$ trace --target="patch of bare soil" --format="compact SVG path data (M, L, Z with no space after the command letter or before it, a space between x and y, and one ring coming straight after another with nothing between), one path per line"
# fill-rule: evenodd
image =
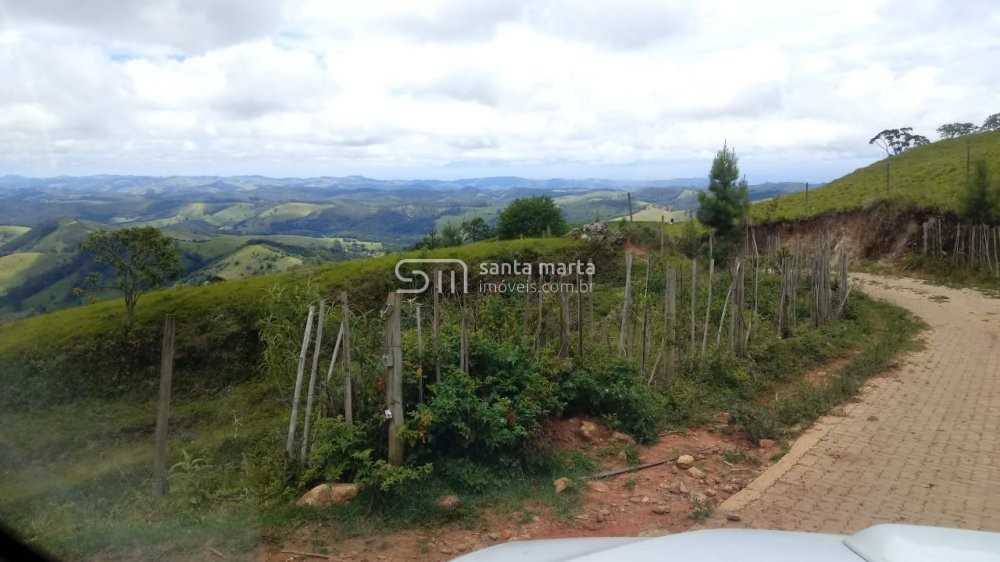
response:
M765 443L763 448L749 442L742 433L728 431L723 413L714 424L682 433L664 433L655 445L630 447L631 439L590 419L578 418L549 422L544 432L555 447L584 453L596 460L604 472L628 469L630 460L636 465L691 455L694 468L686 468L674 461L602 478L573 482L584 495L579 510L568 520L557 518L544 501L528 510L539 515L525 518L523 513L482 513L485 524L469 530L457 522L441 527L411 529L379 535L344 539L338 538L334 529L316 525L300 528L281 544L263 546L259 559L268 562L286 562L327 559L333 561L383 561L448 560L464 553L507 541L565 537L659 535L685 530L696 522L696 517L708 515L712 507L743 488L772 463L771 458L779 451L773 443Z

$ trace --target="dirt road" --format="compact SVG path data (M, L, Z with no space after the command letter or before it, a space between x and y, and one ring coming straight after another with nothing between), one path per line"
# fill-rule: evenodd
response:
M798 439L789 453L745 489L724 502L708 525L850 533L876 523L899 522L1000 531L1000 300L976 292L928 285L918 281L858 274L853 276L867 294L903 306L922 318L931 328L924 334L925 348L901 358L897 367L867 383L857 400L844 406L840 416L826 416ZM728 514L739 515L740 523L725 521Z

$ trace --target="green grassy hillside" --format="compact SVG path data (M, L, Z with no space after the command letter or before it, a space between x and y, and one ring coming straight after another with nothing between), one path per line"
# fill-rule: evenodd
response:
M936 142L909 150L899 155L873 163L809 192L808 197L801 192L754 204L751 210L755 221L769 222L801 219L833 212L856 210L881 201L889 201L902 206L940 209L947 211L957 211L960 197L966 178L966 152L972 160L984 159L995 177L1000 174L1000 132L988 132ZM889 179L887 188L886 183L887 167Z
M136 326L126 339L120 339L124 313L122 301L115 299L41 315L0 325L0 378L8 383L25 377L57 393L77 391L45 377L55 377L65 368L81 379L95 378L96 388L106 381L105 392L117 383L113 373L127 374L156 368L157 340L163 315L168 312L176 313L178 322L179 370L196 377L209 372L219 381L247 377L257 364L260 343L256 338L256 324L263 314L263 297L274 283L301 284L311 281L322 294L331 295L342 288L348 290L357 304L374 308L396 284L392 268L403 253L368 259L343 262L275 274L197 286L177 286L153 292L141 298L136 311ZM462 247L408 254L412 257L458 257L471 263L520 255L555 254L571 251L581 243L570 239L529 240L478 243ZM129 357L114 357L126 351ZM59 388L48 388L51 382Z
M31 229L25 226L11 225L0 225L0 247L1 247L8 242L16 238L29 231Z
M286 271L303 265L303 259L289 255L282 251L263 244L252 244L243 247L231 254L207 267L203 270L205 274L228 280L275 272Z

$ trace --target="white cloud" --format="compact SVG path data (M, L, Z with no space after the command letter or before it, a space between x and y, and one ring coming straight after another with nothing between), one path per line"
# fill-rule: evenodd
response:
M724 139L737 148L750 179L779 179L774 172L821 180L878 156L865 142L877 129L907 125L928 136L944 121L979 120L993 111L1000 78L990 66L1000 51L1000 42L991 31L1000 21L988 2L905 3L874 0L819 3L784 0L748 3L713 0L695 3L646 0L593 1L377 0L357 4L322 0L255 1L159 0L143 3L38 0L5 4L0 17L0 121L0 165L6 172L39 175L70 173L213 173L433 175L527 171L538 174L699 175Z

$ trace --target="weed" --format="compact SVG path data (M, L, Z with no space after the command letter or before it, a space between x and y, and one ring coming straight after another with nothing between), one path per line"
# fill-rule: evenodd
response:
M753 466L759 466L761 462L760 458L756 455L752 453L747 449L740 448L738 449L730 449L723 452L723 459L727 462L733 464L738 464L744 462Z
M716 505L709 499L703 499L693 495L690 499L693 506L690 517L697 522L702 522L708 519L714 512Z

